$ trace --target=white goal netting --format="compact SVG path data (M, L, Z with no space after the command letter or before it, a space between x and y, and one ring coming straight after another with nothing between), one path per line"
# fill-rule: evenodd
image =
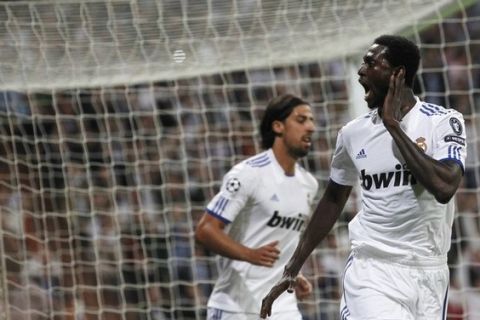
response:
M208 297L217 275L215 255L194 242L193 230L207 202L219 188L222 175L237 162L259 151L258 134L259 116L270 97L291 91L312 103L318 128L313 149L303 164L324 184L328 178L330 160L338 129L364 106L362 98L357 102L355 70L360 56L376 36L385 33L402 33L420 45L423 61L415 89L423 99L460 110L466 119L469 146L466 173L457 196L458 209L450 255L451 280L448 319L480 319L480 5L474 1L366 0L244 0L163 1L143 0L84 0L34 1L0 1L0 319L138 320L204 319ZM347 253L346 226L358 208L354 194L334 229L307 262L302 272L314 283L314 295L300 304L305 319L337 320L343 265Z

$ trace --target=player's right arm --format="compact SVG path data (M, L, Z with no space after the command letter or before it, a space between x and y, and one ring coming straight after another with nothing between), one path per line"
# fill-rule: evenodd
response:
M272 267L279 257L280 252L277 247L278 241L271 242L258 248L249 248L231 238L224 230L226 223L206 212L201 218L195 231L195 236L196 240L212 251L223 256L231 259L245 261L255 265L268 267Z
M334 181L330 180L325 191L310 220L291 259L290 259L285 268L285 272L295 277L299 272L305 261L311 253L316 247L327 235L340 215L350 194L352 187L338 184Z
M237 240L232 238L225 230L226 226L234 221L239 214L242 214L243 210L251 200L257 190L258 174L245 161L233 167L224 177L222 185L219 191L207 205L206 209L197 226L195 232L195 237L197 241L201 243L210 250L226 258L243 261L256 265L271 267L278 258L280 253L277 247L279 241L274 241L265 244L257 248L248 247Z
M262 300L262 304L260 316L264 318L271 315L271 308L274 301L286 290L292 293L295 283L295 279L299 272L305 261L315 248L325 237L331 229L341 213L353 187L338 184L330 179L324 194L316 208L311 219L308 224L293 255L287 264L282 278L270 291L268 295Z

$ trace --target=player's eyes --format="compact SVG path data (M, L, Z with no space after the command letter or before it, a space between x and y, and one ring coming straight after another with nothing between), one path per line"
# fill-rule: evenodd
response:
M298 119L297 117L297 122L301 124L303 124L308 121L314 122L313 118L303 117L299 117Z
M374 65L374 61L371 59L365 59L363 63L363 64L368 66L370 67Z

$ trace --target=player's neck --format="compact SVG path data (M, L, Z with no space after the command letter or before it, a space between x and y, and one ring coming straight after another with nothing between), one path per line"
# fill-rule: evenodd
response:
M291 156L283 145L274 145L272 148L273 153L277 161L282 168L286 176L294 176L295 174L295 168L297 160L297 159Z
M400 109L402 118L414 107L417 101L413 92L414 91L410 89L406 89L404 93L403 101L405 101Z
M402 105L400 108L401 114L401 118L403 118L415 105L417 101L412 89L405 89L404 93L403 94L403 99ZM383 111L380 107L379 112L381 118L382 116L382 111Z

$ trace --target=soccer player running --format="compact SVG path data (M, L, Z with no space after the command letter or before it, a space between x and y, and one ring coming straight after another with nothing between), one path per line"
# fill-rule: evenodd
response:
M298 164L298 160L307 155L311 148L312 138L315 128L312 110L308 103L295 96L288 94L271 99L265 111L260 126L262 146L266 150L235 165L224 177L220 191L208 204L205 213L200 220L195 232L196 239L208 248L220 255L218 279L208 301L207 320L241 320L258 319L261 298L266 295L271 285L281 279L283 272L283 267L293 253L312 210L312 201L318 191L318 183L314 177ZM302 319L297 304L297 299L303 299L311 293L312 285L302 276L298 276L294 290L297 295L284 295L273 309L277 312L274 319L287 320Z
M358 74L360 83L365 89L365 99L371 112L346 124L338 133L336 149L333 156L329 183L293 255L285 268L283 277L262 300L261 319L271 315L273 302L286 290L290 291L301 266L312 251L330 230L342 211L353 186L360 179L362 194L360 211L349 224L351 252L345 267L340 313L341 319L356 320L418 320L445 319L449 278L447 260L454 214L454 195L462 178L466 154L464 122L462 115L454 110L424 102L414 95L412 85L420 60L419 49L414 43L400 36L383 35L377 38L364 56Z

